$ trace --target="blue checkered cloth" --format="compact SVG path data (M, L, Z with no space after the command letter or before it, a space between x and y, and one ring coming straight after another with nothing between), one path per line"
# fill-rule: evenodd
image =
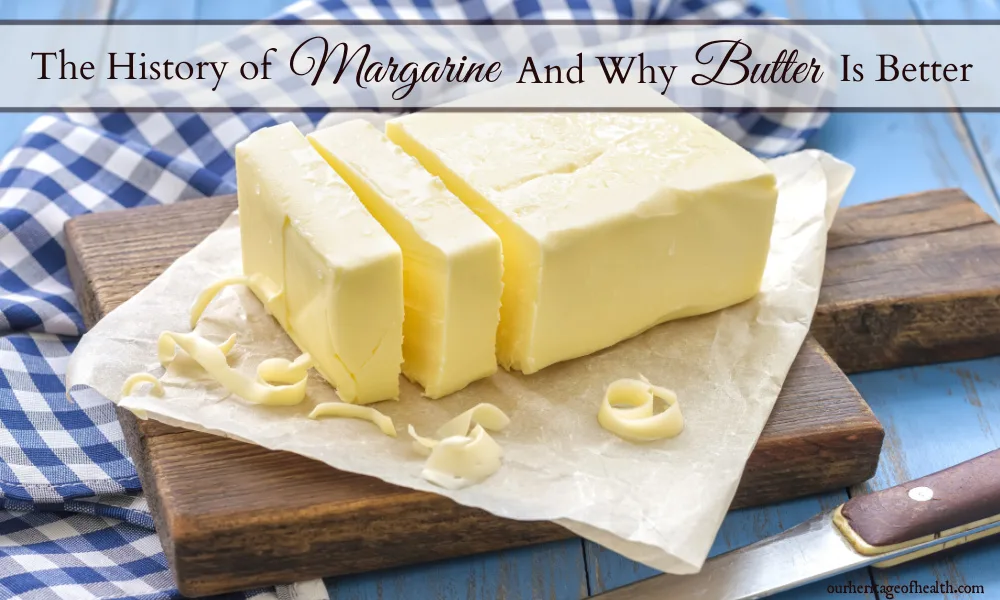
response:
M278 114L246 113L112 113L58 114L38 118L0 163L0 450L0 598L132 598L179 598L111 403L94 393L76 394L76 404L66 401L63 379L67 360L84 328L67 273L63 232L65 220L89 212L168 203L236 191L232 147L253 130L276 123ZM399 1L392 5L376 0L361 7L333 0L326 2L300 2L279 15L286 19L329 18L349 19L376 14L389 18L483 18L526 19L581 17L608 19L749 18L761 12L743 0L449 0ZM725 133L760 154L776 154L797 149L825 118L822 114L763 115L748 113L729 120ZM322 114L308 113L279 116L307 130L314 128ZM269 597L295 595L286 588L245 592L237 597Z

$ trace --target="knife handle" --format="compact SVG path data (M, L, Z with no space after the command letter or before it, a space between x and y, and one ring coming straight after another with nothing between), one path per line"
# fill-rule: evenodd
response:
M890 488L851 499L839 508L833 521L858 552L867 555L877 555L930 541L1000 520L1000 448L928 476ZM1000 528L994 528L980 535L968 536L875 565L879 567L887 567L991 534L1000 532Z

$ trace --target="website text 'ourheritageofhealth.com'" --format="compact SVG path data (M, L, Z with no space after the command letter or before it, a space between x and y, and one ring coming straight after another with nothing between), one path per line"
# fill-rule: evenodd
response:
M897 594L969 594L976 595L985 593L984 586L980 585L972 585L964 583L959 584L953 583L947 580L930 583L922 583L916 580L902 584L875 584L869 583L861 584L850 582L843 584L832 584L827 586L828 594L845 595L857 595L876 594L881 598L888 600L893 600Z

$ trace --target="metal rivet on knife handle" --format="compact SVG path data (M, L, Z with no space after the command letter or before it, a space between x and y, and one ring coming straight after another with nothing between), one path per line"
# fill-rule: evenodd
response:
M988 453L937 473L888 489L851 499L834 513L834 523L860 554L873 556L925 543L1000 521L1000 449ZM926 549L876 564L880 567L888 567L989 535L1000 533L999 527L972 535L960 537Z

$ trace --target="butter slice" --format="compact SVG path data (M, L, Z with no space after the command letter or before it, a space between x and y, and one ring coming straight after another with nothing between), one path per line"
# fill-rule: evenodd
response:
M367 208L398 243L403 253L405 314L403 326L403 373L423 387L426 397L442 397L496 371L495 345L501 295L502 257L500 238L433 175L366 121L354 120L309 134L308 139L333 168L351 185Z
M236 160L243 266L245 275L262 275L281 293L273 300L258 296L300 349L312 356L316 369L333 385L344 402L364 404L398 397L403 322L402 259L400 248L369 213L351 189L320 156L293 124L288 123L256 131L236 147Z
M496 354L501 365L530 374L557 362L599 351L665 321L711 312L750 299L759 289L768 249L777 195L775 178L762 161L687 113L491 113L431 111L404 116L387 122L387 135L438 177L501 236L504 256L504 285ZM599 100L571 86L513 85L458 101L450 106L573 106L582 96L593 105L628 106L640 94L645 102L665 102L648 86L608 86Z

